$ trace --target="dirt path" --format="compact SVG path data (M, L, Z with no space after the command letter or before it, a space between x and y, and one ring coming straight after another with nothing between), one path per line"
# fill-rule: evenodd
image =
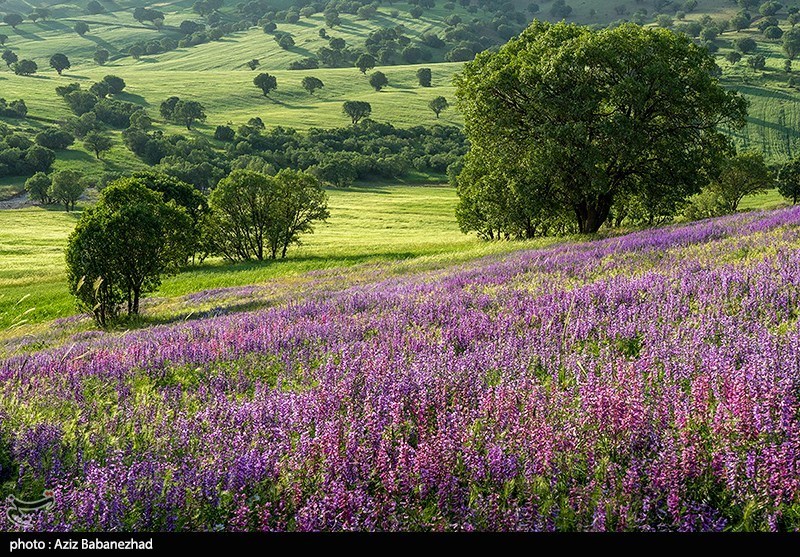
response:
M7 209L18 209L28 207L34 205L27 192L23 192L9 199L0 201L0 210Z

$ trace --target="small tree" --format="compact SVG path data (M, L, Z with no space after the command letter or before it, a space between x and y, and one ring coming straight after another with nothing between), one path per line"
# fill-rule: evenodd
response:
M28 76L32 75L36 73L38 69L38 65L34 61L30 60L21 60L14 65L14 74L22 76Z
M88 149L95 153L97 159L99 160L103 152L110 150L113 145L111 138L96 131L92 131L86 135L83 141L83 145Z
M738 154L726 161L719 176L710 186L710 190L717 194L721 208L726 213L735 213L742 199L747 196L762 193L773 185L773 178L765 163L762 152L747 151Z
M419 85L423 87L431 87L432 79L432 72L431 68L421 68L417 70L416 75L418 79Z
M63 70L69 69L71 66L70 62L67 56L62 53L57 53L52 55L49 61L50 66L57 71L58 75L62 74Z
M793 26L784 33L782 37L784 51L789 59L794 59L800 52L800 27L796 26Z
M388 79L384 73L380 71L375 71L377 72L372 73L369 79L370 85L378 92L388 85Z
M739 38L735 43L736 49L743 53L750 53L755 51L757 47L757 44L755 40L749 37Z
M276 37L278 45L281 49L287 50L296 45L293 38L289 33L284 33Z
M173 115L174 119L180 122L186 126L187 130L191 130L192 125L198 121L206 121L206 115L203 107L198 101L184 101L180 100L176 103Z
M99 48L95 52L93 58L96 63L100 65L104 65L110 58L110 54L108 50Z
M41 204L46 205L52 203L52 200L49 194L49 190L51 185L51 180L44 172L37 172L34 175L27 179L24 186L26 191L32 197L36 198Z
M263 95L266 97L271 92L277 88L277 81L276 77L268 73L261 73L256 76L253 81L254 85L258 88L262 90Z
M428 107L435 113L437 120L439 117L440 113L448 108L449 104L445 97L441 96L437 96L428 103Z
M111 75L105 75L102 81L108 86L108 93L113 95L118 94L122 92L126 86L125 81L121 78L117 76Z
M84 36L86 34L90 31L88 24L84 22L77 22L74 27L74 31L80 36Z
M8 36L4 34L0 34L0 45L5 45L9 37Z
M14 29L25 20L20 14L12 13L8 13L3 17L3 21Z
M375 58L371 55L366 53L360 55L356 60L355 65L359 70L362 74L366 75L366 72L374 68L376 64Z
M162 195L148 188L134 177L115 181L104 189L96 206L85 211L69 239L66 254L69 287L81 308L92 313L97 323L104 327L110 325L119 314L120 306L127 303L127 315L138 315L141 296L159 286L163 275L175 272L185 263L192 248L190 219L183 208L165 202Z
M105 8L96 0L91 0L87 5L87 12L91 15L96 15L105 12Z
M269 253L269 241L270 227L274 226L274 206L278 202L280 194L277 183L274 178L255 172L237 169L220 181L209 197L213 218L210 224L212 229L209 234L216 252L230 261L263 260Z
M748 65L754 70L763 70L766 64L766 60L764 56L759 54L759 55L750 56L747 60Z
M741 61L742 57L741 53L740 53L736 51L729 51L725 56L726 60L731 64L734 65Z
M48 196L57 202L62 204L67 212L73 210L78 199L82 196L86 189L80 173L73 170L61 170L54 173L51 178L51 184L48 190Z
M778 191L784 197L791 200L792 204L797 204L800 199L800 157L791 160L784 164L780 169L777 177Z
M313 233L314 222L326 220L329 216L327 208L327 196L319 180L310 174L289 169L283 169L275 176L278 192L278 201L275 205L273 223L269 234L270 256L274 260L280 252L280 258L285 258L290 245L300 243L300 235L306 233Z
M302 86L309 94L313 95L315 90L320 89L324 87L324 83L319 78L308 76L303 78L302 82Z
M9 67L18 61L18 57L16 53L10 49L6 49L1 56L3 60L7 65Z
M128 52L133 59L138 60L144 53L144 49L139 45L131 45L133 46L129 47Z
M343 103L343 113L344 113L351 118L352 124L357 124L362 119L369 116L371 113L371 107L370 103L363 101L347 101Z
M260 67L260 61L257 59L252 59L246 64L250 69L251 70L255 70L259 65Z
M152 120L144 109L139 109L132 113L129 119L130 123L130 127L135 129L144 130L148 129L152 127Z

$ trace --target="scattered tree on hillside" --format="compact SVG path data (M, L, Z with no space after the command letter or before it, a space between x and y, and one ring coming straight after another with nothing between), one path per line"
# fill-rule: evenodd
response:
M152 120L144 109L141 109L134 112L131 115L129 119L130 123L130 127L135 129L144 130L148 129L152 127Z
M105 82L101 80L92 84L89 88L89 92L94 95L99 99L103 99L107 97L110 93L110 86Z
M191 126L198 121L206 121L206 115L203 107L198 101L185 101L179 100L176 105L173 114L173 118L186 126L187 130L191 130Z
M766 165L762 153L753 151L746 151L732 157L724 162L720 174L711 184L710 189L717 195L721 207L724 213L735 213L742 199L747 196L762 193L773 186L773 177Z
M91 0L87 5L87 12L91 15L96 15L105 12L105 8L96 0Z
M276 259L279 253L281 258L285 258L290 244L300 244L300 235L306 233L312 233L314 222L324 221L330 216L327 207L328 197L319 180L310 174L289 169L283 169L275 177L280 197L275 210L275 224L269 234L270 255L272 259Z
M740 11L730 20L730 24L734 30L740 31L749 27L752 19L749 13L745 11Z
M87 33L89 32L89 27L85 22L81 21L79 21L79 22L75 24L75 32L82 37Z
M374 68L376 64L375 58L371 55L366 53L361 55L356 59L355 65L363 75L368 71Z
M370 75L369 82L372 87L378 92L388 85L388 79L384 73L380 71L376 71Z
M58 75L62 74L63 70L71 68L70 62L67 56L62 53L57 53L52 55L49 61L50 66L57 71Z
M796 157L787 162L779 169L777 177L778 191L784 197L791 200L792 204L797 204L800 199L800 157Z
M98 160L101 159L101 154L106 151L110 150L113 145L111 138L97 131L87 133L83 141L83 145L89 150L93 152Z
M736 49L743 53L751 53L755 51L757 47L757 44L755 40L749 37L739 38L735 43Z
M24 21L24 18L20 14L12 13L8 13L3 17L3 21L14 29Z
M789 59L794 59L800 52L800 27L794 26L783 34L783 49Z
M435 113L437 120L441 112L449 108L449 104L445 97L441 96L437 96L428 103L428 107Z
M740 60L741 62L742 57L741 53L740 53L736 51L729 51L725 56L726 60L733 65L737 64Z
M277 81L276 77L268 73L261 73L256 76L253 80L254 85L261 90L264 96L267 97L269 94L271 92L277 88Z
M13 68L16 75L24 76L28 76L32 75L36 73L38 69L38 65L34 61L30 60L21 60L15 64Z
M750 67L754 70L763 70L766 65L766 58L762 55L758 54L753 56L748 57L747 62Z
M421 17L423 15L424 11L421 7L417 5L410 8L408 13L412 18L417 19Z
M41 204L46 205L51 204L52 200L49 193L51 182L50 178L44 172L37 172L34 175L27 179L24 185L26 192L32 197L38 200Z
M37 144L52 150L64 150L74 143L74 136L67 131L56 127L47 127L35 136L35 141Z
M224 126L217 126L215 130L214 137L217 140L222 141L229 142L234 140L236 136L236 131L230 126L226 125Z
M7 65L9 67L18 61L18 57L16 53L10 49L6 49L1 56L3 60Z
M281 49L287 50L296 45L293 38L289 33L284 33L276 36L276 41Z
M551 215L573 221L581 233L595 233L607 219L615 202L629 196L636 197L651 213L670 214L683 199L699 190L730 147L730 139L717 129L722 123L733 129L743 126L747 103L737 93L723 89L713 75L716 64L704 48L696 45L685 35L628 24L600 31L559 23L536 22L498 51L481 57L466 66L455 79L459 104L472 148L456 181L461 199L458 218L463 230L475 230L487 237L534 235Z
M86 189L81 175L78 171L72 170L62 170L54 172L51 178L51 184L48 193L49 198L63 205L68 213L73 210L78 199L82 196Z
M172 96L167 99L161 103L160 108L160 113L163 118L170 121L174 118L175 107L180 100L178 96Z
M352 124L357 124L362 119L368 117L371 113L371 107L370 103L362 101L347 101L343 103L343 112L351 118Z
M144 54L144 50L141 46L137 45L132 45L128 50L129 55L133 58L137 60Z
M419 85L423 87L431 87L432 79L432 73L431 68L421 68L417 70L416 75L418 79Z
M108 93L113 95L121 93L124 89L126 85L124 79L117 76L111 75L105 75L102 81L108 86Z
M260 61L257 59L252 59L246 64L251 70L255 70L255 69L260 66Z
M9 37L8 36L4 34L0 34L0 45L5 45Z
M97 204L84 212L69 239L66 256L70 289L83 309L92 313L97 323L104 327L112 324L119 314L121 304L126 304L128 315L138 315L141 296L159 286L163 275L175 272L185 263L193 246L191 235L191 219L183 208L165 202L163 195L151 190L135 178L124 178L111 183L102 193Z
M104 65L110 58L110 54L108 50L102 48L98 48L95 52L93 58L96 63L100 65Z
M303 78L301 85L309 94L313 95L316 90L324 87L324 83L318 78L311 76L307 76Z
M325 11L324 15L325 21L327 27L332 28L341 25L341 20L337 11L333 9Z

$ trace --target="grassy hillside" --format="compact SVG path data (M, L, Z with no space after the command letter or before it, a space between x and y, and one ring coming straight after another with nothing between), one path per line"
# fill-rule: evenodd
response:
M315 234L303 238L304 245L291 251L289 259L283 261L229 265L213 261L166 280L156 296L177 296L205 289L255 284L277 277L293 276L306 271L426 257L440 258L442 262L463 259L488 253L520 249L525 244L488 244L460 233L453 217L456 200L455 192L449 187L396 185L355 188L329 191L331 216L328 222L317 226ZM74 304L66 286L63 252L68 234L74 226L78 214L32 208L0 211L0 255L4 264L0 267L0 331L18 321L35 322L71 315L74 311Z

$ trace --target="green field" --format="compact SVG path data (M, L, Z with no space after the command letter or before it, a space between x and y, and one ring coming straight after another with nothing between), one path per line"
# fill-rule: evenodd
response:
M455 192L447 186L388 186L364 187L330 191L330 220L317 226L315 234L303 237L304 245L291 250L286 260L232 265L216 260L167 279L155 296L172 297L211 288L257 284L274 278L295 276L307 271L422 258L435 265L525 247L520 243L504 243L488 244L458 231L453 212L456 202ZM30 208L0 211L0 255L4 264L0 267L0 331L18 322L35 323L74 314L74 302L67 289L63 253L67 238L79 214Z

